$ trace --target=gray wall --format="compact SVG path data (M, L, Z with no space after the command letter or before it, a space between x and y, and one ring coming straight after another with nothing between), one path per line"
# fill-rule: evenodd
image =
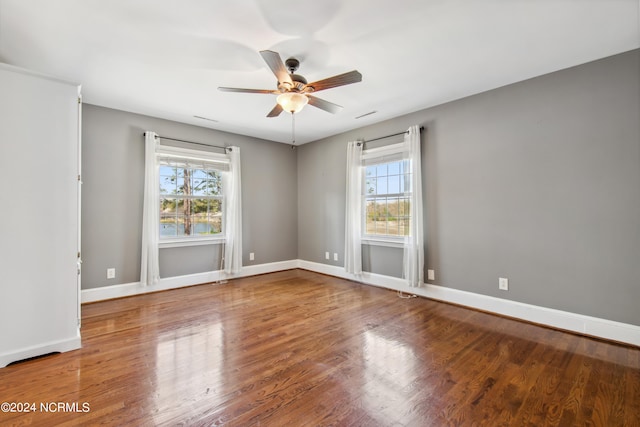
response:
M298 150L298 258L321 263L343 265L346 141L361 138L372 138L402 131L414 124L426 126L422 135L425 206L426 267L437 271L434 284L602 318L640 325L640 94L640 51L636 50L504 87L305 145ZM398 249L371 246L364 249L364 267L371 272L400 276L402 255ZM510 291L498 290L498 277L508 277ZM324 251L339 252L339 262L325 261ZM398 142L392 138L384 143Z
M82 165L83 172L82 227L83 289L139 281L144 165L143 131L150 130L161 135L217 145L235 145L241 148L243 223L243 264L247 265L297 259L297 216L296 153L287 145L100 107L84 104L83 109L83 142ZM170 277L219 269L220 246L208 246L160 249L160 277ZM110 267L116 268L116 278L107 280L105 270ZM249 261L249 252L255 252L255 261Z
M143 132L150 129L163 135L221 145L239 145L242 150L244 265L299 259L342 266L344 257L345 142L403 131L413 124L426 126L422 135L425 202L426 267L437 271L434 284L633 324L640 325L640 190L640 51L634 51L504 87L308 144L295 151L281 144L89 105L83 106L83 289L138 281L143 171ZM218 270L219 246L161 249L161 277ZM364 267L369 271L399 277L401 273L402 253L395 248L364 246ZM510 291L498 291L498 277L510 278ZM106 268L116 267L116 279L106 280ZM256 252L255 262L248 261L248 252ZM400 141L391 137L377 145ZM333 261L333 252L339 253L339 261Z

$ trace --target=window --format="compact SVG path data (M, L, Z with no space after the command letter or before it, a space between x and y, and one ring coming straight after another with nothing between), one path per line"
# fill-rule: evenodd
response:
M205 166L193 167L187 164L179 164L169 161L163 161L160 165L160 238L171 237L216 235L222 233L222 174L218 170L210 169Z
M363 151L363 201L364 205L362 234L364 240L377 240L398 241L409 234L409 224L411 213L410 205L411 191L411 176L408 159L404 159L403 147L400 143L396 145Z
M402 143L364 150L360 141L349 141L347 145L346 165L345 236L345 272L357 276L362 274L362 244L397 247L403 249L403 274L408 286L419 286L423 284L424 256L424 238L422 202L422 184L420 144L420 128L413 124L406 132Z
M157 158L159 170L159 241L164 244L190 244L224 239L224 191L223 180L227 178L225 172L228 168L228 156L204 151L161 146L157 150Z

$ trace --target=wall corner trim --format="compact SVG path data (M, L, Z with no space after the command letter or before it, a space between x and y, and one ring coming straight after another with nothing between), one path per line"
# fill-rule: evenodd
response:
M348 273L342 267L301 260L297 260L299 268L347 279L366 284L417 295L432 299L456 304L538 324L590 336L632 345L640 347L640 326L539 306L483 295L435 285L429 285L419 288L408 287L403 279L366 272L359 276Z

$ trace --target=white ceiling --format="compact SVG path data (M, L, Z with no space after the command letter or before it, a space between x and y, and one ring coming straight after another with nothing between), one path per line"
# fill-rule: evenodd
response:
M317 93L318 97L345 107L336 115L308 106L296 116L296 142L308 142L501 86L640 47L640 0L181 0L0 0L0 61L82 83L84 102L286 143L291 143L291 116L285 112L275 119L265 117L276 103L273 95L218 92L217 86L274 89L277 81L257 52L268 49L280 52L283 60L293 55L301 61L299 72L311 82L355 69L363 74L362 82ZM217 122L198 119L193 116L209 117ZM373 110L377 113L355 119Z

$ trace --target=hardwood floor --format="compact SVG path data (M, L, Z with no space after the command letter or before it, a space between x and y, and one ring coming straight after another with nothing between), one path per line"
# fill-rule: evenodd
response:
M23 362L0 369L0 402L35 403L37 410L25 413L0 412L0 425L146 425L313 426L317 425L400 426L486 425L491 426L640 426L640 350L565 333L421 298L398 299L395 292L301 270L293 270L230 281L226 284L199 286L83 305L83 349Z

